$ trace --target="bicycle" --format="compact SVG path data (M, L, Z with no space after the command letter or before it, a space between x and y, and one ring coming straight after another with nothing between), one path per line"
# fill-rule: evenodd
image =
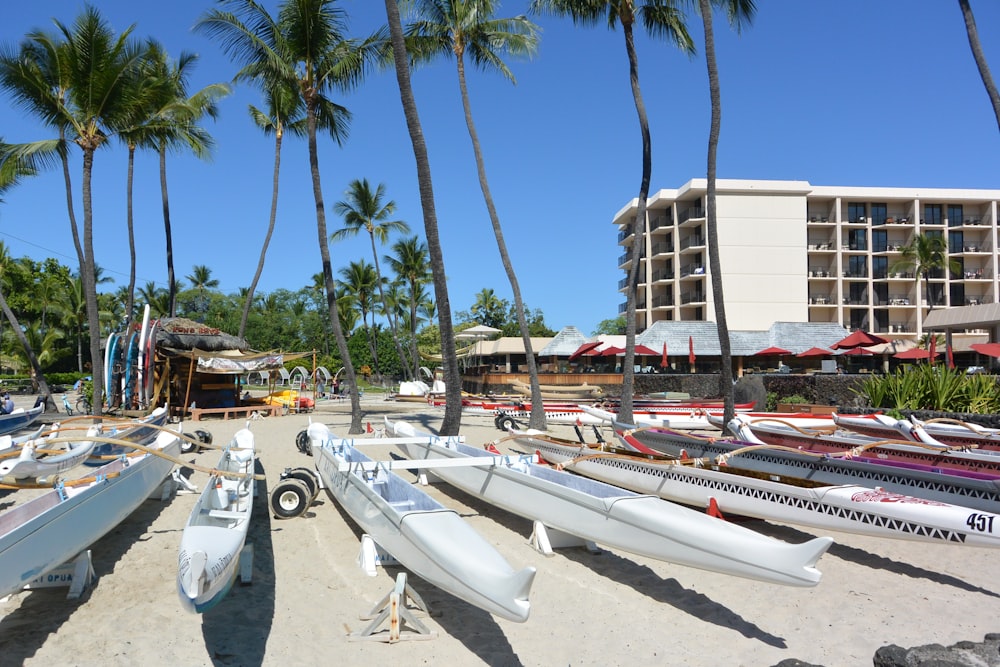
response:
M92 413L92 404L85 395L80 395L75 404L75 410L79 413L84 415L88 415Z

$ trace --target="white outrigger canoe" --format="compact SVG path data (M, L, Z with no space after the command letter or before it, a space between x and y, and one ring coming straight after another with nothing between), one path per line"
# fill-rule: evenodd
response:
M546 526L602 545L655 559L719 573L779 584L804 587L815 586L822 577L815 564L833 542L829 537L816 538L803 544L791 545L708 515L667 502L654 495L636 493L598 481L496 454L496 463L492 466L473 465L435 468L433 474L467 493L520 516L540 522ZM410 424L386 420L387 431L410 441L395 445L409 458L458 461L482 456L483 450L429 434L418 434ZM425 436L425 442L415 442L416 438Z
M37 455L39 449L47 450L46 444L51 446L55 438L35 439L22 443L18 457L0 461L0 478L10 478L17 480L35 479L65 472L85 462L94 449L97 443L91 438L101 434L100 426L95 425L90 427L81 440L66 443L65 451L57 454L48 454L40 458ZM57 429L52 433L57 435Z
M15 592L33 580L74 557L112 529L133 512L169 475L174 466L172 461L150 452L141 452L132 457L123 456L93 471L84 479L59 484L56 488L27 502L0 513L0 597ZM162 431L150 448L154 451L175 458L180 452L178 432Z
M515 571L503 557L453 510L446 508L421 490L392 472L390 462L373 461L358 450L352 441L334 436L324 424L311 423L307 431L316 460L316 466L324 486L352 518L378 544L409 570L436 586L473 605L508 620L523 622L528 618L530 607L528 597L536 572L534 566Z
M42 404L28 409L21 408L17 408L11 413L0 415L0 434L8 434L27 427L37 420L41 415L46 405Z
M255 437L247 427L238 431L225 449L216 468L190 514L181 539L178 561L177 587L180 600L185 610L202 614L223 599L230 589L237 575L241 552L246 541L254 500L254 471Z
M666 499L696 506L711 506L713 499L721 511L773 521L793 523L823 529L908 540L1000 548L1000 515L856 485L832 485L744 470L714 463L704 463L702 467L681 464L678 460L611 449L605 450L529 432L512 432L523 446L534 448L548 461L584 475L639 492L654 493Z

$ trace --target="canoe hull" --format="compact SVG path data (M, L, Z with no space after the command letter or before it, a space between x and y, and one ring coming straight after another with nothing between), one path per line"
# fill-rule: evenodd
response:
M447 467L435 468L434 474L467 493L520 516L541 522L547 526L606 546L656 559L714 572L791 586L815 586L822 576L814 564L833 540L820 538L804 545L789 545L744 528L662 500L656 496L634 493L607 484L538 465L516 462L512 465ZM482 450L456 443L444 446L427 442L396 445L411 459L461 459L483 454Z
M223 453L216 469L245 475L237 478L218 475L211 476L190 515L182 536L178 558L177 590L182 607L194 613L202 613L212 608L226 596L235 580L239 568L240 556L247 537L254 501L254 436L248 429L241 429Z
M67 487L62 494L57 490L50 491L22 505L6 510L0 518L0 596L15 592L35 578L66 562L107 533L133 512L172 471L174 463L151 454L145 454L126 461L116 460L97 470L93 474L108 477L84 486ZM158 437L156 447L169 455L178 456L180 449L179 438L169 433L163 433Z
M384 469L369 475L355 467L348 471L340 471L342 464L360 465L371 461L347 442L333 437L323 424L311 424L308 430L316 460L317 470L327 490L360 527L409 570L431 583L465 601L500 617L519 622L527 620L531 608L527 598L536 570L530 566L516 573L502 556L464 521L457 513L444 507L405 480Z

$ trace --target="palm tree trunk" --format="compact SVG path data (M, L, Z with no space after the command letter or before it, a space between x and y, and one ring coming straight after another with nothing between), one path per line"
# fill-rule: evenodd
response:
M128 148L127 191L127 223L130 260L130 270L126 301L126 321L125 332L129 331L131 327L134 304L134 296L136 265L136 255L134 233L133 200L134 164L135 146L130 144Z
M424 138L410 81L409 68L398 7L395 0L384 0L390 32L398 86L416 163L420 196L438 314L439 327L441 336L444 381L446 385L446 401L445 414L439 431L440 435L458 435L461 422L461 382L455 350L455 340L447 288L445 268L437 223L430 166Z
M704 26L706 59L711 99L711 119L707 163L707 201L706 205L709 261L714 305L721 355L720 390L724 400L724 424L728 425L734 416L734 402L731 346L726 315L718 237L716 190L717 150L721 126L721 97L715 50L712 20L712 8L709 0L698 0Z
M1000 126L1000 94L992 78L979 38L974 16L968 0L958 0L962 12L972 53L985 88L992 105L999 128Z
M103 359L100 347L100 324L95 282L96 278L93 245L93 222L91 182L94 153L95 148L84 148L83 167L82 198L84 210L84 232L83 236L85 265L81 267L81 278L85 300L89 330L92 373L94 380L94 392L92 402L93 415L101 415L103 408L102 390L104 379Z
M377 284L380 296L390 328L393 340L399 359L401 368L406 369L407 365L404 351L399 337L395 318L389 305L386 301L384 290L382 283L382 277L374 235L375 234L369 233L376 275Z
M166 172L166 144L161 141L159 148L159 162L162 209L165 233L165 248L169 297L169 317L176 317L176 286L173 261L172 240L172 235L169 208Z
M327 298L327 306L338 349L344 365L345 375L351 389L350 394L352 410L352 418L349 434L362 434L360 399L355 371L339 319L329 247L329 237L325 220L325 210L323 201L318 160L318 151L316 137L316 118L315 101L310 91L306 98L309 161L316 211L318 239Z
M413 365L412 370L412 380L419 380L419 371L420 361L417 343L417 300L416 295L418 287L416 280L410 280L410 349L411 361Z
M275 152L272 183L272 198L268 229L262 246L258 264L254 276L246 294L238 334L240 338L244 337L254 294L264 267L266 253L275 227L279 187L280 157L283 131L280 125L276 129Z
M0 290L0 308L8 321L24 350L33 371L33 375L38 384L38 391L45 401L45 411L51 409L58 409L54 401L37 357L30 345L16 316L10 308L1 289Z
M518 280L510 259L502 228L489 187L480 144L473 119L465 75L464 58L461 53L456 55L459 83L466 123L473 146L479 181L495 236L501 260L512 289L517 319L525 351L531 390L531 410L528 425L535 430L546 430L545 414L537 371L537 367Z
M651 176L651 142L648 122L638 78L638 61L634 44L633 21L622 16L621 19L629 62L630 82L639 121L642 144L642 175L636 213L633 226L632 262L629 269L626 312L626 348L623 363L623 378L619 417L623 422L632 423L633 417L635 339L637 326L636 315L636 304L640 264L645 225L646 204Z

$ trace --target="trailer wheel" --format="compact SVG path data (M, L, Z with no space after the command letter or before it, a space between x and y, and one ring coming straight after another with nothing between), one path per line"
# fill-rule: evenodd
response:
M310 493L305 483L295 478L288 478L278 483L272 491L270 501L272 511L277 518L284 519L295 518L304 514L310 503L309 499Z
M309 456L313 455L310 439L307 430L301 430L296 437L296 445L299 451Z
M287 469L282 473L282 479L297 479L303 482L309 490L310 495L309 500L310 504L315 500L319 493L320 489L320 481L316 472L308 468L302 467Z
M504 414L497 418L497 426L501 431L508 432L510 428L516 425L515 419L509 415Z
M506 415L502 412L498 414L497 414L494 419L494 423L495 427L499 430L502 430L500 424L500 420Z

